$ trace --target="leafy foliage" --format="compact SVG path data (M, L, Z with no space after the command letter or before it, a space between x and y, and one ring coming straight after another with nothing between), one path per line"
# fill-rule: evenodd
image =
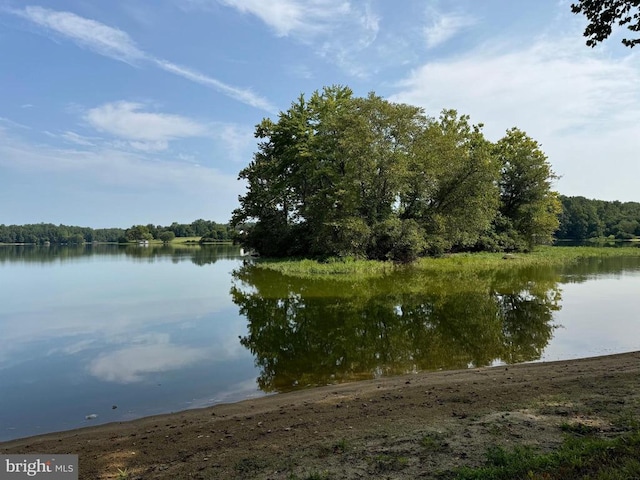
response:
M622 27L625 26L632 32L640 32L640 0L579 0L578 2L571 5L572 12L577 14L582 13L588 19L589 23L585 29L584 34L587 39L586 44L591 47L595 47L599 43L607 39L612 34L614 24ZM636 38L622 38L622 44L631 48L640 43L640 37Z
M247 181L248 187L232 217L231 225L240 230L239 239L244 246L271 257L303 256L364 258L410 262L423 255L483 248L517 250L548 242L557 226L559 203L550 183L556 178L538 144L515 128L495 145L484 138L481 125L471 125L468 117L446 109L437 119L429 117L418 107L388 102L372 93L364 98L355 97L347 87L333 86L312 94L308 101L302 96L285 112L281 112L277 122L265 118L256 128L255 136L262 140L252 162L240 172L239 178Z
M562 210L557 193L551 190L551 182L558 177L552 171L544 153L539 149L539 144L518 129L513 128L495 145L495 154L501 164L500 195L500 213L505 225L496 227L497 232L509 230L509 236L515 236L515 245L524 244L529 248L541 243L550 243L553 234L559 226L558 216Z

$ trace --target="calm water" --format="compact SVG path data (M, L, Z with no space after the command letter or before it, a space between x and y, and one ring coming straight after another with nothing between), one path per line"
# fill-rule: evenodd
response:
M640 349L640 258L593 260L562 270L536 269L469 277L433 276L407 271L386 279L352 283L294 280L244 264L236 247L157 248L101 246L72 248L0 247L0 440L186 409L303 387L422 370L581 357Z

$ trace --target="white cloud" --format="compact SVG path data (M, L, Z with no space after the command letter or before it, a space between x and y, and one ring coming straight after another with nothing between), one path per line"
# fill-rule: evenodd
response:
M249 90L230 85L186 67L179 66L166 60L150 55L139 48L126 32L106 25L91 19L82 17L70 12L61 12L39 7L30 7L20 10L8 10L12 13L28 20L44 29L69 38L79 45L101 55L133 65L144 61L171 73L191 81L213 88L218 91L245 104L271 112L275 111L274 107L265 99Z
M11 127L19 128L22 129L29 130L32 128L30 127L25 125L11 120L7 118L1 117L0 118L0 124L2 124L3 123ZM2 126L0 125L0 129L2 129Z
M291 65L286 68L287 73L290 75L301 79L308 80L313 78L313 73L311 68L307 65L301 64Z
M256 148L256 140L253 134L253 129L231 124L220 124L214 131L214 136L224 145L224 149L227 155L232 161L239 162L247 162L251 157L252 153Z
M159 67L164 70L182 77L194 82L207 86L212 87L228 96L248 105L273 113L277 110L269 101L249 90L231 86L220 81L189 68L177 65L162 59L154 59L154 63Z
M464 56L450 60L430 62L411 72L407 78L398 83L399 91L390 99L424 106L431 115L444 108L455 108L472 115L476 121L485 122L489 131L496 134L495 127L501 132L514 124L539 133L559 133L566 129L594 127L617 128L611 121L630 114L634 117L640 112L640 95L636 88L640 79L636 57L631 56L621 60L611 60L579 45L573 39L553 41L542 40L521 50L485 45Z
M138 103L121 101L121 102L108 103L89 110L84 117L89 124L101 132L105 132L120 138L130 140L130 145L137 149L147 151L157 151L167 149L169 140L192 137L202 136L207 133L207 128L203 125L188 118L172 114L145 112L140 110L145 106Z
M468 15L455 13L451 14L442 14L431 10L428 15L433 18L431 25L425 28L424 32L427 48L433 48L446 42L452 38L464 28L474 25L476 22L475 18Z
M17 138L0 129L0 167L7 168L21 172L32 172L41 175L46 172L70 175L82 175L83 182L122 187L133 187L139 191L148 188L167 188L188 193L215 191L221 196L235 199L243 187L236 179L236 175L224 174L213 168L193 165L178 161L165 160L141 154L137 154L103 146L84 150L77 148L58 148L44 144L33 145Z
M264 22L280 36L295 35L310 36L328 32L333 29L334 25L347 15L352 15L352 7L348 1L340 0L311 0L303 3L296 0L274 0L267 2L260 0L218 0L223 4L234 8L243 13L254 15Z
M13 10L14 13L46 29L67 37L73 40L80 45L105 56L129 63L146 58L145 53L138 48L128 34L116 28L110 27L94 20L88 19L69 12L60 12L36 6L29 6L22 10Z
M363 52L373 44L378 36L380 19L367 2L360 5L343 0L310 0L303 3L295 0L277 0L266 2L259 0L217 0L219 3L235 9L242 13L256 16L275 32L277 36L294 38L304 44L312 46L317 54L335 63L353 76L366 76L368 70L360 58ZM191 0L190 4L205 5L213 0L201 0L195 2Z
M619 184L629 171L637 171L635 155L630 152L640 150L640 73L638 57L632 53L623 58L612 59L603 53L585 47L579 34L569 38L541 39L523 48L501 44L483 45L463 56L427 63L414 70L398 84L398 92L389 99L424 107L429 114L436 115L442 108L454 108L472 117L472 121L485 123L487 135L494 140L502 136L507 128L518 126L541 143L558 173L572 171L573 178L562 178L558 184L561 192L571 195L582 194L596 197L613 199L607 185ZM616 194L619 199L637 197L627 184ZM582 183L578 187L576 177Z
M68 142L78 145L85 146L96 146L95 140L97 139L80 135L71 131L67 131L59 135L59 136Z
M88 369L92 375L104 381L123 383L131 383L143 381L146 374L176 370L190 365L207 357L207 352L203 349L174 345L167 338L153 341L147 344L133 345L100 355L89 364Z

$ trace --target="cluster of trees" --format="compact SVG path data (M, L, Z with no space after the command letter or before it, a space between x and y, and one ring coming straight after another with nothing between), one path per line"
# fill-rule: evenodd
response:
M154 239L168 242L177 237L200 237L200 242L213 241L228 241L233 239L233 233L228 224L219 224L215 222L201 219L199 219L189 224L180 224L174 221L170 226L152 225L154 224L142 225L135 225L127 229L124 233L124 240L129 241L150 240Z
M560 196L563 208L560 220L560 226L556 234L557 239L566 239L579 240L609 237L625 240L640 236L640 203L632 202L607 201L590 199L580 196L572 197Z
M59 245L66 244L70 245L97 242L105 243L110 242L122 242L157 239L168 242L177 237L188 237L195 236L207 239L221 241L231 240L234 234L228 225L200 219L188 224L180 224L175 222L168 226L154 225L135 225L127 229L116 228L94 229L87 227L70 226L45 223L21 225L8 225L0 224L0 243L51 244Z
M427 117L419 107L392 103L372 94L364 98L354 97L349 87L334 86L315 93L307 100L302 96L285 112L281 112L276 123L266 118L257 126L255 134L261 141L252 161L238 176L247 181L248 189L232 216L231 225L239 230L239 239L243 246L269 256L352 256L400 261L410 261L421 255L463 250L525 250L536 244L549 242L558 226L560 203L551 186L555 176L539 144L518 129L510 129L503 138L493 144L484 137L481 125L471 125L467 116L460 116L453 110L443 111L438 119Z

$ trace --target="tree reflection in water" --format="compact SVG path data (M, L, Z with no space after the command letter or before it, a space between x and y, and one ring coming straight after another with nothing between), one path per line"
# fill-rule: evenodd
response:
M232 298L248 321L248 333L240 342L255 355L257 365L261 370L258 382L261 389L268 392L290 390L298 386L320 385L393 375L422 370L450 369L489 365L497 361L511 363L538 360L554 332L553 312L560 309L560 293L557 273L552 270L450 275L404 271L383 278L360 281L308 280L291 277L247 264L233 273Z

